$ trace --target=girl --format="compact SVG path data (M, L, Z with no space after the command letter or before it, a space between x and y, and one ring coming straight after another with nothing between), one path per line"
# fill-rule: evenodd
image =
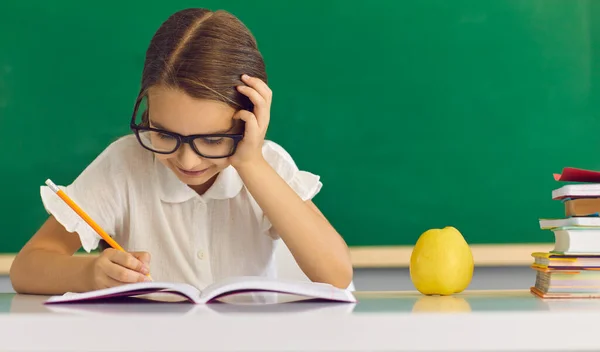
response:
M50 217L15 258L10 274L14 289L19 293L60 294L68 291L80 292L147 280L147 272L157 281L185 282L200 288L226 277L243 275L276 276L273 255L276 244L282 239L308 279L345 288L352 282L352 268L346 243L311 201L321 188L319 177L299 169L283 147L264 139L269 122L272 93L268 86L264 62L251 33L235 16L223 11L212 12L204 9L188 9L176 13L166 20L153 37L147 50L140 89L131 120L132 134L121 138L111 144L69 185L61 188L129 252L106 249L97 256L73 256L81 246L88 252L98 247L100 237L47 187L41 187L41 197Z

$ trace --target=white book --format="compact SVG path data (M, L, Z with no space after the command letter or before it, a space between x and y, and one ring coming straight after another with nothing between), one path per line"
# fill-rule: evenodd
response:
M540 219L539 222L541 229L550 229L566 227L600 227L600 217L569 217L571 218L549 219Z
M573 197L600 197L600 184L593 184L588 183L584 184L572 184L566 185L552 191L552 199L559 199Z
M553 230L555 237L555 245L553 253L572 254L596 254L600 253L600 228L596 229L592 228L558 228Z
M159 301L173 301L179 299L196 304L206 304L226 296L238 293L253 292L271 292L288 294L329 301L355 303L356 299L350 290L341 289L329 284L312 282L283 280L261 277L245 276L243 277L233 277L210 285L201 291L191 285L183 283L155 282L148 282L127 284L109 288L80 293L73 293L69 292L62 295L50 297L45 303L50 304L91 301L106 301L120 297L144 298L161 297Z

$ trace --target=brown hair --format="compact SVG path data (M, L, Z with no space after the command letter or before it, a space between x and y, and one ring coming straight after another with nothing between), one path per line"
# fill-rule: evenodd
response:
M246 74L259 78L266 83L267 79L263 58L257 47L256 40L246 26L232 14L222 10L213 12L206 9L192 8L179 11L169 17L159 28L153 37L147 50L142 76L141 86L136 105L136 111L140 101L145 97L149 88L157 84L180 89L192 97L222 101L237 110L242 109L252 111L253 105L247 97L237 91L236 86L245 84L241 81L241 75ZM142 124L148 124L147 111L144 111Z

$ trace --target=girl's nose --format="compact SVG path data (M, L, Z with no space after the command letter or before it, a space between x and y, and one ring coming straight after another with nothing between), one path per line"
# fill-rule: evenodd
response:
M192 170L201 164L202 160L188 144L185 144L179 148L177 157L179 165L186 170Z

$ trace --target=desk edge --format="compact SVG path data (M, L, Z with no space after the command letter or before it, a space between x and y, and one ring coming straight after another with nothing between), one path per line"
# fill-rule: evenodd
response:
M533 260L531 256L531 252L542 252L551 250L553 247L553 243L535 243L533 244L515 244L511 245L499 244L488 244L484 245L474 244L470 246L473 254L475 266L528 266L532 264ZM360 246L356 247L350 247L350 252L351 258L354 268L405 268L409 266L410 258L412 250L412 246ZM15 254L0 254L0 275L8 275L12 263L14 259Z

